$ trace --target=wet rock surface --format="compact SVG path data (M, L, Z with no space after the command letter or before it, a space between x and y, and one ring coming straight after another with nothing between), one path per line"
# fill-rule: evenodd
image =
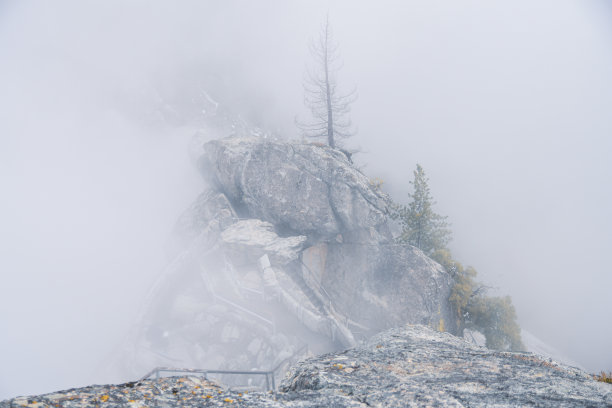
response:
M177 221L170 261L155 281L144 302L139 316L124 341L106 365L108 378L137 378L156 367L241 370L268 370L296 353L306 345L308 351L317 354L345 349L383 330L408 323L425 325L455 333L454 314L448 301L452 280L445 271L416 248L395 244L389 232L388 197L347 160L343 153L318 144L273 140L257 137L229 137L199 145L196 156L204 177L213 181ZM282 379L284 368L278 371L277 382Z
M299 258L301 250L302 250L307 237L303 236L296 236L283 238L278 236L275 231L274 226L270 223L255 219L250 219L239 221L225 229L221 235L221 239L224 245L226 252L231 259L240 262L245 263L252 259L257 259L264 255L269 255L272 262L276 265L282 266Z
M597 382L583 371L528 353L495 352L476 346L449 334L434 331L424 326L406 326L379 334L363 345L345 351L309 358L292 367L278 392L241 392L198 377L177 377L108 386L94 386L31 397L22 397L0 402L0 408L20 406L41 407L125 406L134 407L185 407L208 406L277 407L363 407L508 407L527 406L550 407L612 407L612 386Z
M386 227L389 199L379 191L371 187L368 178L351 164L343 153L325 146L316 144L270 141L259 138L227 138L206 143L200 161L201 170L246 216L270 222L297 235L311 235L333 237L345 231L375 228L382 237L390 238Z
M476 346L450 334L437 332L423 326L407 326L402 328L388 330L376 336L360 347L303 361L292 368L281 388L284 392L291 391L317 390L324 393L332 392L347 395L370 406L400 407L405 406L477 407L506 407L527 406L550 407L612 407L612 386L594 381L591 376L580 370L528 353L499 352Z
M430 325L453 333L457 331L456 320L448 299L453 282L445 271L416 248L395 244L390 233L388 214L391 200L339 151L319 144L268 140L251 137L232 137L205 143L199 160L201 171L219 193L228 199L236 213L270 223L278 234L296 242L306 237L297 257L302 264L307 283L316 293L325 292L320 298L325 302L332 302L335 310L355 324L348 327L356 337L363 339L382 330L408 323ZM240 235L249 238L247 233L237 234L248 229L231 226L225 234L238 243ZM283 264L283 258L296 259L293 248L289 257L268 250L273 265ZM262 221L247 221L251 231L258 225ZM250 244L251 248L263 246Z
M353 320L370 329L369 333L374 334L386 329L409 323L426 325L454 333L456 329L454 315L448 300L453 281L443 268L416 248L406 245L357 243L345 242L341 244L332 243L326 244L325 271L322 275L322 284L334 300L338 310L344 311Z

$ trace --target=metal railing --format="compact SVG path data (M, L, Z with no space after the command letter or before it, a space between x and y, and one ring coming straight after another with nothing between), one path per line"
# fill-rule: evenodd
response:
M273 333L276 333L276 325L273 318L270 316L263 316L220 295L214 286L205 270L205 269L201 263L199 263L200 272L200 276L209 293L210 293L215 300L221 301L236 309L253 317L269 327ZM228 268L228 264L226 263L225 267L226 273ZM237 283L237 278L233 280Z
M208 376L211 374L234 375L265 376L266 391L274 391L276 388L276 384L275 377L277 373L284 365L306 353L308 349L308 345L302 345L295 353L279 362L275 367L269 370L231 370L209 369L196 369L165 367L156 367L145 375L138 381L143 381L154 376L156 380L159 379L161 373L178 373L199 375L208 380Z
M276 331L276 326L273 320L260 315L238 304L215 293L213 293L215 299L220 300L225 303L234 308L252 317L269 326L274 334Z

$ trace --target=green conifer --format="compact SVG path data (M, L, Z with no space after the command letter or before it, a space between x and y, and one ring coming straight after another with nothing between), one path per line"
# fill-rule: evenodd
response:
M423 169L418 163L417 168L414 172L414 181L410 182L413 186L414 192L410 195L411 201L408 206L400 205L396 207L395 219L399 219L402 229L400 237L398 238L400 242L409 244L417 247L430 256L435 250L445 248L451 238L451 232L448 228L449 224L446 221L447 217L435 213L432 208L435 202L431 196L427 178Z

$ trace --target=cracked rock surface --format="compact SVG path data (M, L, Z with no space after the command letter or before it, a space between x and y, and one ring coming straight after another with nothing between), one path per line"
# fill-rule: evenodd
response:
M316 144L277 142L256 138L226 138L205 143L200 163L203 171L233 203L247 212L249 217L264 220L292 231L294 235L318 235L334 237L341 232L373 228L382 237L389 237L386 229L386 217L390 200L384 194L372 188L367 177L355 168L341 152Z
M506 407L527 406L550 407L612 407L612 387L596 381L583 371L528 353L499 352L476 346L447 333L440 333L423 326L407 326L389 330L374 337L363 346L343 352L322 356L299 363L291 369L282 387L283 391L317 390L323 393L345 394L370 406L398 407L403 406L479 407Z
M473 345L447 333L436 332L424 326L415 325L389 330L376 336L361 346L344 351L310 358L292 367L277 393L251 392L240 392L197 377L177 377L108 386L93 386L32 397L22 397L0 402L0 408L19 406L42 407L76 407L91 406L110 407L194 407L198 406L283 407L506 407L528 406L549 407L612 407L612 386L593 380L591 376L580 370L528 353L497 352Z
M226 253L234 260L244 263L248 262L249 258L256 259L265 254L269 254L274 265L284 265L299 258L302 249L307 238L306 236L279 237L274 230L274 226L270 223L255 219L248 220L241 220L230 226L223 231L221 235L221 239L225 245Z
M385 329L408 323L442 327L453 334L457 331L456 319L448 300L453 282L448 273L419 250L409 246L394 244L389 225L390 199L339 151L314 143L271 140L253 137L230 137L205 143L199 161L200 170L220 196L225 197L238 217L252 219L231 227L222 234L228 249L242 243L244 237L249 239L248 252L241 246L242 253L250 254L271 247L263 241L274 234L271 228L285 240L273 237L281 251L267 251L273 264L280 265L297 258L314 277L317 286L322 286L330 296L337 311L358 326L350 327L358 338L366 338ZM240 251L231 251L233 259Z

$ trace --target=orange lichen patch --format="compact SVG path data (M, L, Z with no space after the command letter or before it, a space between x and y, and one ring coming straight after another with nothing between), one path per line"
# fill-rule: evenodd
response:
M457 388L462 392L470 393L474 393L481 392L487 389L487 387L481 383L475 382L463 382L465 383L460 383Z
M336 369L341 370L345 367L341 364L337 363L332 365L334 366L332 367L338 368Z
M496 374L501 372L501 368L499 362L495 360L486 360L484 361L480 361L477 366L481 369L487 370L491 372ZM471 369L474 367L470 362L464 363L457 363L456 365L457 369Z
M545 361L541 359L534 356L528 356L513 354L512 357L519 360L531 362L538 363L538 364L545 363Z
M202 398L208 399L212 398L212 395L206 395L201 397L204 397Z
M532 356L523 356L515 354L512 356L518 360L527 361L541 365L545 367L554 368L560 368L555 365L551 363L548 361Z
M398 376L407 376L416 374L420 374L423 372L418 370L414 372L410 373L399 365L390 364L385 366L386 370Z
M225 398L223 401L227 403L233 403L234 401L233 399L229 398Z
M545 367L550 368L563 372L564 370L558 366L552 363L533 356L528 356L518 355L514 354L513 357L520 360L530 362L532 362Z

